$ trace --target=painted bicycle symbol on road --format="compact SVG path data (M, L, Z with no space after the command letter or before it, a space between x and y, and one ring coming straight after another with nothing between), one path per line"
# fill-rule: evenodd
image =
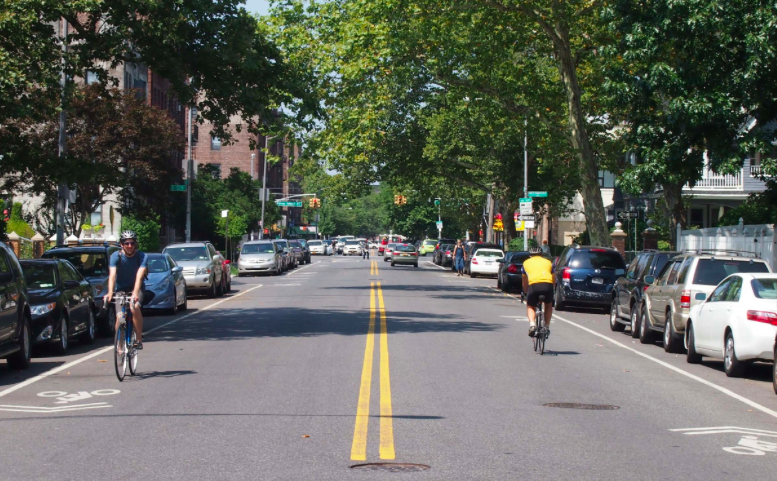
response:
M671 429L672 432L678 432L687 435L736 434L742 434L741 438L736 446L721 447L723 450L732 454L754 456L763 456L770 452L777 453L777 443L770 441L777 441L777 432L757 429L744 428L729 426L722 427L678 429ZM760 438L771 438L769 441Z
M57 400L54 404L65 404L78 401L81 401L92 398L94 396L107 396L119 394L121 390L115 389L102 389L89 392L85 391L80 391L76 393L69 393L62 391L47 391L36 394L37 396L47 398L56 398Z

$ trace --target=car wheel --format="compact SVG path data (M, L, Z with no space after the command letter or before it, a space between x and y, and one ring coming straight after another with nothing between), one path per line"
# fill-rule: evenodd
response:
M724 350L724 371L728 377L738 377L742 375L745 370L746 366L743 362L737 359L735 351L735 344L733 335L731 331L728 331L726 336Z
M677 353L681 351L682 347L678 336L674 330L672 317L673 315L671 311L668 311L664 328L663 339L664 348L667 353Z
M57 344L55 348L56 352L60 355L65 355L67 351L68 345L68 320L66 315L62 313L60 324L59 342Z
M244 277L244 274L242 273L238 273L238 277Z
M90 306L89 311L87 325L85 331L81 335L79 339L81 343L88 344L92 344L94 341L96 336L95 325L95 317L94 312Z
M111 303L107 310L106 317L103 323L102 329L103 333L106 337L115 338L116 317L115 304Z
M560 311L561 311L565 310L566 306L563 300L562 293L562 292L559 285L557 285L556 289L556 293L554 296L554 306L555 310Z
M209 290L209 292L208 296L212 298L216 298L218 296L218 292L216 283L214 278L212 285Z
M174 299L173 306L169 311L171 315L176 315L178 312L178 301L176 297L174 295Z
M632 338L639 338L639 333L640 327L639 329L640 321L639 323L640 318L637 304L633 304L631 308L630 322L631 328L631 334Z
M19 344L20 348L17 352L7 359L8 364L12 369L19 370L27 369L30 364L31 343L30 336L30 320L25 316L21 328L21 332L19 338Z
M184 288L184 301L182 305L180 306L179 310L184 311L186 311L188 308L188 293L185 285Z
M687 363L694 364L699 364L702 360L702 356L698 354L695 348L695 339L693 325L689 321L686 334L687 345L686 348L686 359Z
M614 299L611 305L610 314L610 330L617 332L621 332L625 330L625 325L618 321L617 306L617 299Z
M414 263L414 267L417 268L420 266L416 263L415 265Z
M650 328L649 320L649 316L645 305L640 309L641 313L641 318L639 332L640 332L639 337L640 343L644 344L648 344L652 342L653 334Z
M470 271L469 275L471 279L472 278L474 278L478 275L475 273Z
M501 279L497 273L497 289L504 291L502 284Z
M394 267L395 265L395 263L393 262L391 262L391 266Z

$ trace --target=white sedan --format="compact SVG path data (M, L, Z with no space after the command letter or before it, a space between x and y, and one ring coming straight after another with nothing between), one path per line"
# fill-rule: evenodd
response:
M490 275L497 276L500 265L498 261L504 258L504 253L501 249L487 248L480 248L475 251L470 262L470 277L474 278L478 275Z
M327 247L322 240L311 240L307 242L311 255L326 255L327 251Z
M685 339L687 350L687 362L698 363L703 356L723 359L725 373L729 376L737 376L743 373L747 366L747 361L774 361L777 339L777 275L766 273L741 273L731 275L723 280L703 303L694 306L688 320ZM701 298L705 294L695 294ZM777 393L777 380L774 388Z

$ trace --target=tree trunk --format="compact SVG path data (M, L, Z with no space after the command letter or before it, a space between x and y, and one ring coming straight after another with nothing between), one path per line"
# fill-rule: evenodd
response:
M517 237L516 232L514 214L519 207L519 203L511 203L505 199L499 203L504 206L501 213L502 215L504 231L504 248L507 250L511 241Z
M669 232L670 242L673 248L677 248L676 227L678 222L684 229L687 225L686 211L682 195L682 184L672 183L668 183L663 186L664 190L663 202L661 203L665 218L669 219Z
M610 246L609 232L598 179L598 163L593 151L587 131L586 119L581 104L582 91L576 73L576 65L571 50L567 27L556 27L556 33L558 37L555 47L559 63L559 71L563 81L567 97L568 109L569 139L580 163L581 191L585 212L587 229L592 245Z

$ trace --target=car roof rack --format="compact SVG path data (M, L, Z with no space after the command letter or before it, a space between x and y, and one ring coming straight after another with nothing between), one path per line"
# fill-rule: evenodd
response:
M742 257L760 258L759 254L755 252L731 249L687 249L682 253L687 253L703 255L734 255Z

